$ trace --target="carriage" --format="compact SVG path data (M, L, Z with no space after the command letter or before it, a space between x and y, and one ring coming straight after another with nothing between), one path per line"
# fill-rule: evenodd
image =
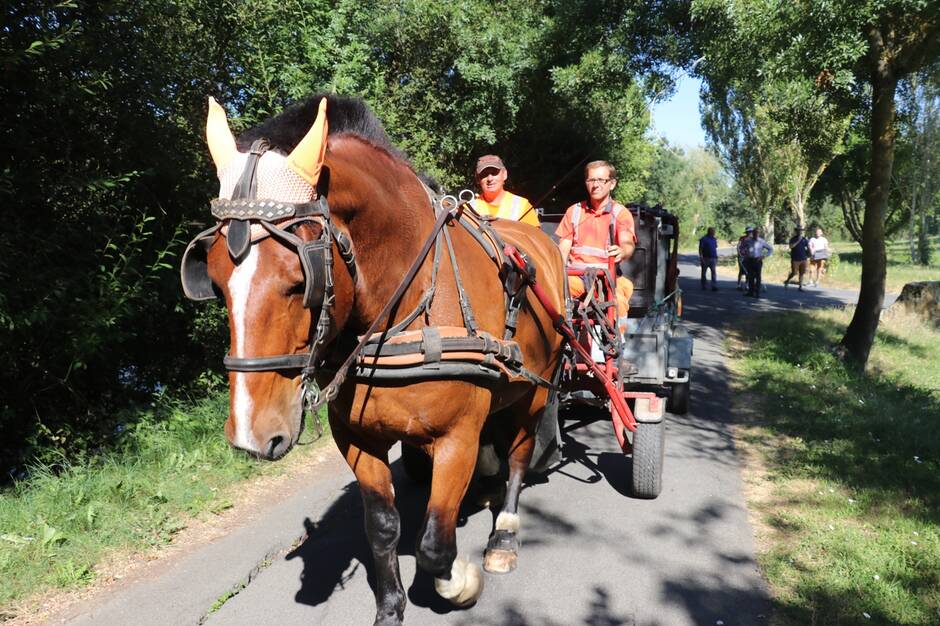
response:
M381 124L359 99L315 94L235 138L222 107L210 97L206 136L220 182L220 194L210 205L215 224L195 237L182 256L181 277L186 296L197 301L222 297L228 310L231 348L223 363L229 371L230 403L224 434L234 446L271 461L286 455L301 437L304 411L326 406L334 441L358 481L363 500L365 528L376 565L376 624L401 624L406 602L396 556L401 527L389 464L389 449L398 442L431 458L431 490L415 553L418 567L433 575L435 592L459 607L474 604L484 589L478 565L457 556L456 529L460 504L470 483L488 425L498 423L509 436L505 493L482 561L485 571L504 574L516 568L521 517L518 505L525 470L552 459L552 441L558 441L558 406L578 402L607 405L621 449L633 457L633 492L640 497L657 497L661 487L664 406L681 413L687 406L692 341L677 322L682 307L676 285L676 219L660 209L633 206L639 241L631 262L584 276L593 286L583 301L569 302L562 259L551 239L530 226L503 220L489 221L473 212L467 191L457 198L436 193L389 140ZM620 270L636 284L628 333L622 338L617 330L611 286Z
M684 414L688 411L691 372L692 338L680 321L682 309L681 292L678 287L678 219L662 207L631 203L626 206L633 214L637 242L634 254L617 267L612 260L606 271L589 273L568 269L569 275L581 275L589 284L582 299L568 301L567 315L576 341L567 342L558 398L559 407L583 405L599 407L609 411L615 435L623 451L631 456L631 491L636 498L656 498L661 491L664 449L665 413ZM618 272L634 282L627 332L622 335L617 330L613 283ZM540 216L543 230L552 235L563 215L544 213Z

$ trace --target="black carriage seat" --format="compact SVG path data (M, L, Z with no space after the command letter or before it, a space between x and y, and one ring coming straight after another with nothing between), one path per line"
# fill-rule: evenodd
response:
M655 301L657 283L658 255L660 254L658 236L659 226L656 218L635 205L628 205L629 209L633 215L637 240L635 251L630 259L621 262L620 266L622 274L633 282L634 290L630 303L629 318L641 318L646 316Z

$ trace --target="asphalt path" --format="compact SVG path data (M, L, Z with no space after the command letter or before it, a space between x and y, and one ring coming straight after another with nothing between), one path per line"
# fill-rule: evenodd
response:
M690 413L685 416L668 415L663 493L652 502L629 498L629 460L620 453L608 422L587 411L571 412L565 422L564 461L542 481L527 485L521 496L521 546L518 570L508 575L485 575L485 591L477 605L460 611L436 596L430 576L415 571L414 546L428 492L408 481L396 460L393 466L403 529L400 545L401 571L409 601L405 614L405 624L515 625L542 624L732 625L766 623L771 601L755 564L752 535L744 505L739 462L731 433L728 376L722 352L723 328L738 317L766 311L843 305L855 302L856 292L826 289L798 290L770 284L762 299L743 298L731 279L719 279L719 292L700 290L695 257L682 257L680 285L684 291L685 321L695 338ZM134 579L54 620L74 624L205 624L216 625L303 624L370 624L374 617L372 560L364 535L360 497L350 471L335 452L322 463L317 477L225 537ZM457 534L460 553L479 563L494 519L488 510L464 509Z

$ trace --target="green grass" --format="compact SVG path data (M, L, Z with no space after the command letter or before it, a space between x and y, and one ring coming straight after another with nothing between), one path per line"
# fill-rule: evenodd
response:
M927 266L911 264L907 241L894 241L886 243L887 263L886 288L888 292L899 293L906 283L919 281L940 280L940 238L934 237L931 242L931 264ZM833 242L832 247L836 253L830 261L827 272L822 281L823 285L857 289L860 283L862 258L861 248L855 241L849 242ZM765 262L763 276L764 281L781 282L787 277L790 268L789 253L785 245L775 245L775 253Z
M257 461L229 446L223 432L223 422L228 410L226 393L192 406L170 405L141 416L124 434L121 446L81 465L36 466L27 478L0 492L0 594L0 616L9 615L14 603L52 589L69 589L89 584L96 578L96 567L110 555L135 552L166 544L196 516L203 514L217 514L233 506L234 491L232 487L249 478L286 472L286 464Z
M851 315L843 310L766 315L748 322L731 340L736 377L735 414L747 416L739 431L742 446L755 461L746 467L749 506L756 517L760 565L774 592L780 623L791 625L818 624L940 624L940 356L937 349L940 333L902 314L886 314L866 373L847 370L828 348L838 341Z

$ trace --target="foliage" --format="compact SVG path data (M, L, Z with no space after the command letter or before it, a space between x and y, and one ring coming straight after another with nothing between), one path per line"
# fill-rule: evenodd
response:
M741 229L739 224L732 224L728 220L732 213L728 206L732 197L730 181L720 163L711 153L701 149L682 150L663 141L656 145L656 157L646 183L646 192L642 199L649 204L659 203L680 217L680 234L683 245L694 245L710 226L718 228L718 236L728 238Z
M902 207L904 217L908 224L908 237L911 259L922 265L930 265L930 247L928 243L931 222L936 223L940 213L940 146L940 62L912 76L899 87L899 125L895 180L897 193L894 194L894 206Z
M735 176L735 180L756 210L765 213L765 227L772 231L774 220L805 225L810 192L832 159L841 152L851 116L842 107L819 94L811 80L799 75L769 76L761 64L763 58L774 54L762 38L755 38L753 14L765 10L745 3L729 3L731 10L723 12L722 3L700 2L693 4L700 28L692 34L704 59L696 68L705 81L703 92L703 118L711 147Z
M234 130L244 129L312 91L333 90L363 96L386 122L389 132L419 168L436 176L449 188L469 186L472 162L482 152L499 151L510 166L510 187L537 200L586 157L611 159L621 171L620 198L635 201L642 193L655 151L644 137L649 125L647 98L669 87L670 62L687 57L687 40L674 37L674 29L687 27L687 7L679 0L651 0L646 4L507 0L498 11L482 0L440 3L417 0L384 0L365 4L348 0L236 1L162 0L93 2L14 0L3 8L0 50L5 79L0 83L0 189L5 227L0 233L0 347L10 363L0 375L0 426L4 431L0 462L4 468L27 461L51 443L77 461L85 451L109 444L118 410L147 400L154 391L187 392L216 379L227 336L223 311L183 301L174 266L187 236L209 220L205 202L213 195L214 176L202 138L206 96L212 94L228 108ZM545 202L556 209L584 193L578 175L566 178Z
M875 342L869 374L845 367L831 352L849 315L846 311L780 314L757 318L737 335L734 366L740 381L737 396L755 409L741 431L744 447L761 459L759 464L749 462L749 482L758 486L749 495L749 505L758 517L758 542L764 546L759 558L775 596L780 624L828 623L935 624L940 607L940 471L940 438L934 424L940 415L940 362L934 349L939 334L902 314L889 312Z
M940 54L940 15L934 3L926 0L826 0L810 3L761 2L757 0L694 0L692 12L703 33L700 39L711 51L710 60L722 68L731 68L733 77L748 84L759 82L812 81L817 91L826 96L836 110L843 109L846 114L866 108L869 112L871 159L866 185L864 222L862 232L864 259L859 304L843 339L844 356L856 365L864 366L874 339L884 294L885 258L885 226L895 149L895 95L898 82L934 63ZM717 40L719 45L708 45Z
M87 585L96 578L98 565L113 550L144 550L166 544L198 514L218 514L232 506L232 486L250 476L282 474L305 456L301 453L284 465L259 462L231 447L220 434L219 416L225 412L228 394L218 393L196 404L162 401L121 427L118 447L88 463L72 464L63 456L32 468L27 478L0 491L0 574L6 583L0 589L0 607L53 587L70 588Z

